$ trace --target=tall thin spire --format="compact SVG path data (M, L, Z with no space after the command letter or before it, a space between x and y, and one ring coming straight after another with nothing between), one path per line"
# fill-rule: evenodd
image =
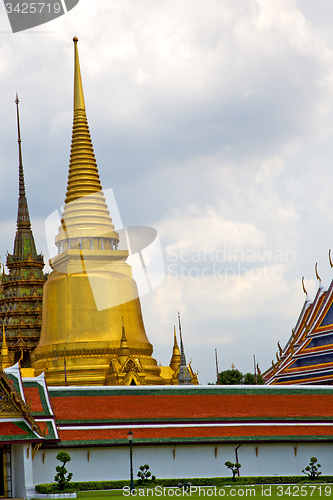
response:
M42 254L37 254L33 233L31 227L25 188L23 168L18 95L16 93L16 104L19 162L19 194L18 203L17 226L14 242L13 254L7 254L6 263L9 273L2 272L2 290L0 294L0 324L6 325L7 340L3 329L2 363L17 362L19 356L23 354L22 367L30 367L30 353L36 348L40 335L43 287L46 278L43 272L44 263ZM9 350L9 357L6 362L7 350Z
M180 345L181 359L179 369L178 384L181 385L190 385L192 382L192 378L188 367L186 364L186 360L183 342L181 329L180 314L178 311L179 330L180 334Z
M114 231L114 226L103 193L89 129L86 113L78 51L78 38L74 36L74 111L71 150L66 197L61 227L56 242L60 242L69 238L85 238L102 236L109 237L119 242L118 234Z
M20 129L19 110L19 101L18 94L16 94L16 100L15 100L17 112L18 143L19 159L19 197L18 204L17 225L17 229L26 228L30 229L31 226L25 190L24 174L22 158L21 137Z
M180 335L180 344L181 360L181 364L187 365L186 364L186 360L183 343L181 328L180 313L178 312L179 329Z

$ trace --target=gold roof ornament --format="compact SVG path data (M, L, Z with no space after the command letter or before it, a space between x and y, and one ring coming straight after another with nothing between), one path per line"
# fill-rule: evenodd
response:
M317 262L315 265L315 272L317 280L320 282L321 285L321 279L318 273Z
M307 298L308 293L305 288L304 281L304 277L302 277L302 286L303 290L306 295Z
M333 268L333 265L331 257L331 249L329 249L329 259L330 267Z
M282 357L283 351L281 347L279 340L277 344L279 351L279 356Z

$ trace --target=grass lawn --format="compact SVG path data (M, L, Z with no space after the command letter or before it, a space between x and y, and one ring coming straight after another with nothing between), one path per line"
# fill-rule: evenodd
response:
M259 485L253 486L247 485L216 487L192 487L191 491L183 492L183 490L159 487L158 489L148 489L142 488L135 490L134 494L130 495L128 490L124 491L118 490L79 492L77 498L83 500L100 500L109 497L113 500L128 498L130 500L136 498L173 498L174 500L188 498L195 500L210 498L255 498L276 500L281 499L302 498L310 498L316 500L327 498L333 498L333 484L318 483L317 484L269 485Z

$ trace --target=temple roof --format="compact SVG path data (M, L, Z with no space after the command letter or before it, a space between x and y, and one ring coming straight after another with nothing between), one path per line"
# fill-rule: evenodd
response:
M313 302L306 301L297 322L292 334L282 352L282 354L278 362L273 364L271 368L265 372L264 377L267 384L333 384L333 280L327 290L319 288Z
M105 444L128 444L127 433L132 429L136 443L222 442L259 441L305 441L320 440L333 441L333 428L331 424L333 416L333 388L327 387L314 388L239 386L217 387L187 386L151 387L73 387L65 388L49 387L49 394L57 423L62 446L81 446Z
M12 385L22 402L26 417L32 424L38 426L34 429L43 439L43 441L58 441L59 437L57 431L55 419L52 407L49 398L45 380L44 374L37 377L22 378L18 364L5 369L5 375Z
M17 442L26 441L41 444L46 438L48 423L44 416L39 422L34 416L30 402L30 398L25 394L20 374L18 363L4 371L0 371L0 396L1 401L0 410L0 433L3 441L10 442Z

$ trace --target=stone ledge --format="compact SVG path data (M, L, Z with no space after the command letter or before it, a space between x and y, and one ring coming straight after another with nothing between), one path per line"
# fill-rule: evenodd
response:
M75 498L77 497L77 493L75 492L71 493L60 493L42 494L34 493L33 496L33 498L38 499L59 499Z

